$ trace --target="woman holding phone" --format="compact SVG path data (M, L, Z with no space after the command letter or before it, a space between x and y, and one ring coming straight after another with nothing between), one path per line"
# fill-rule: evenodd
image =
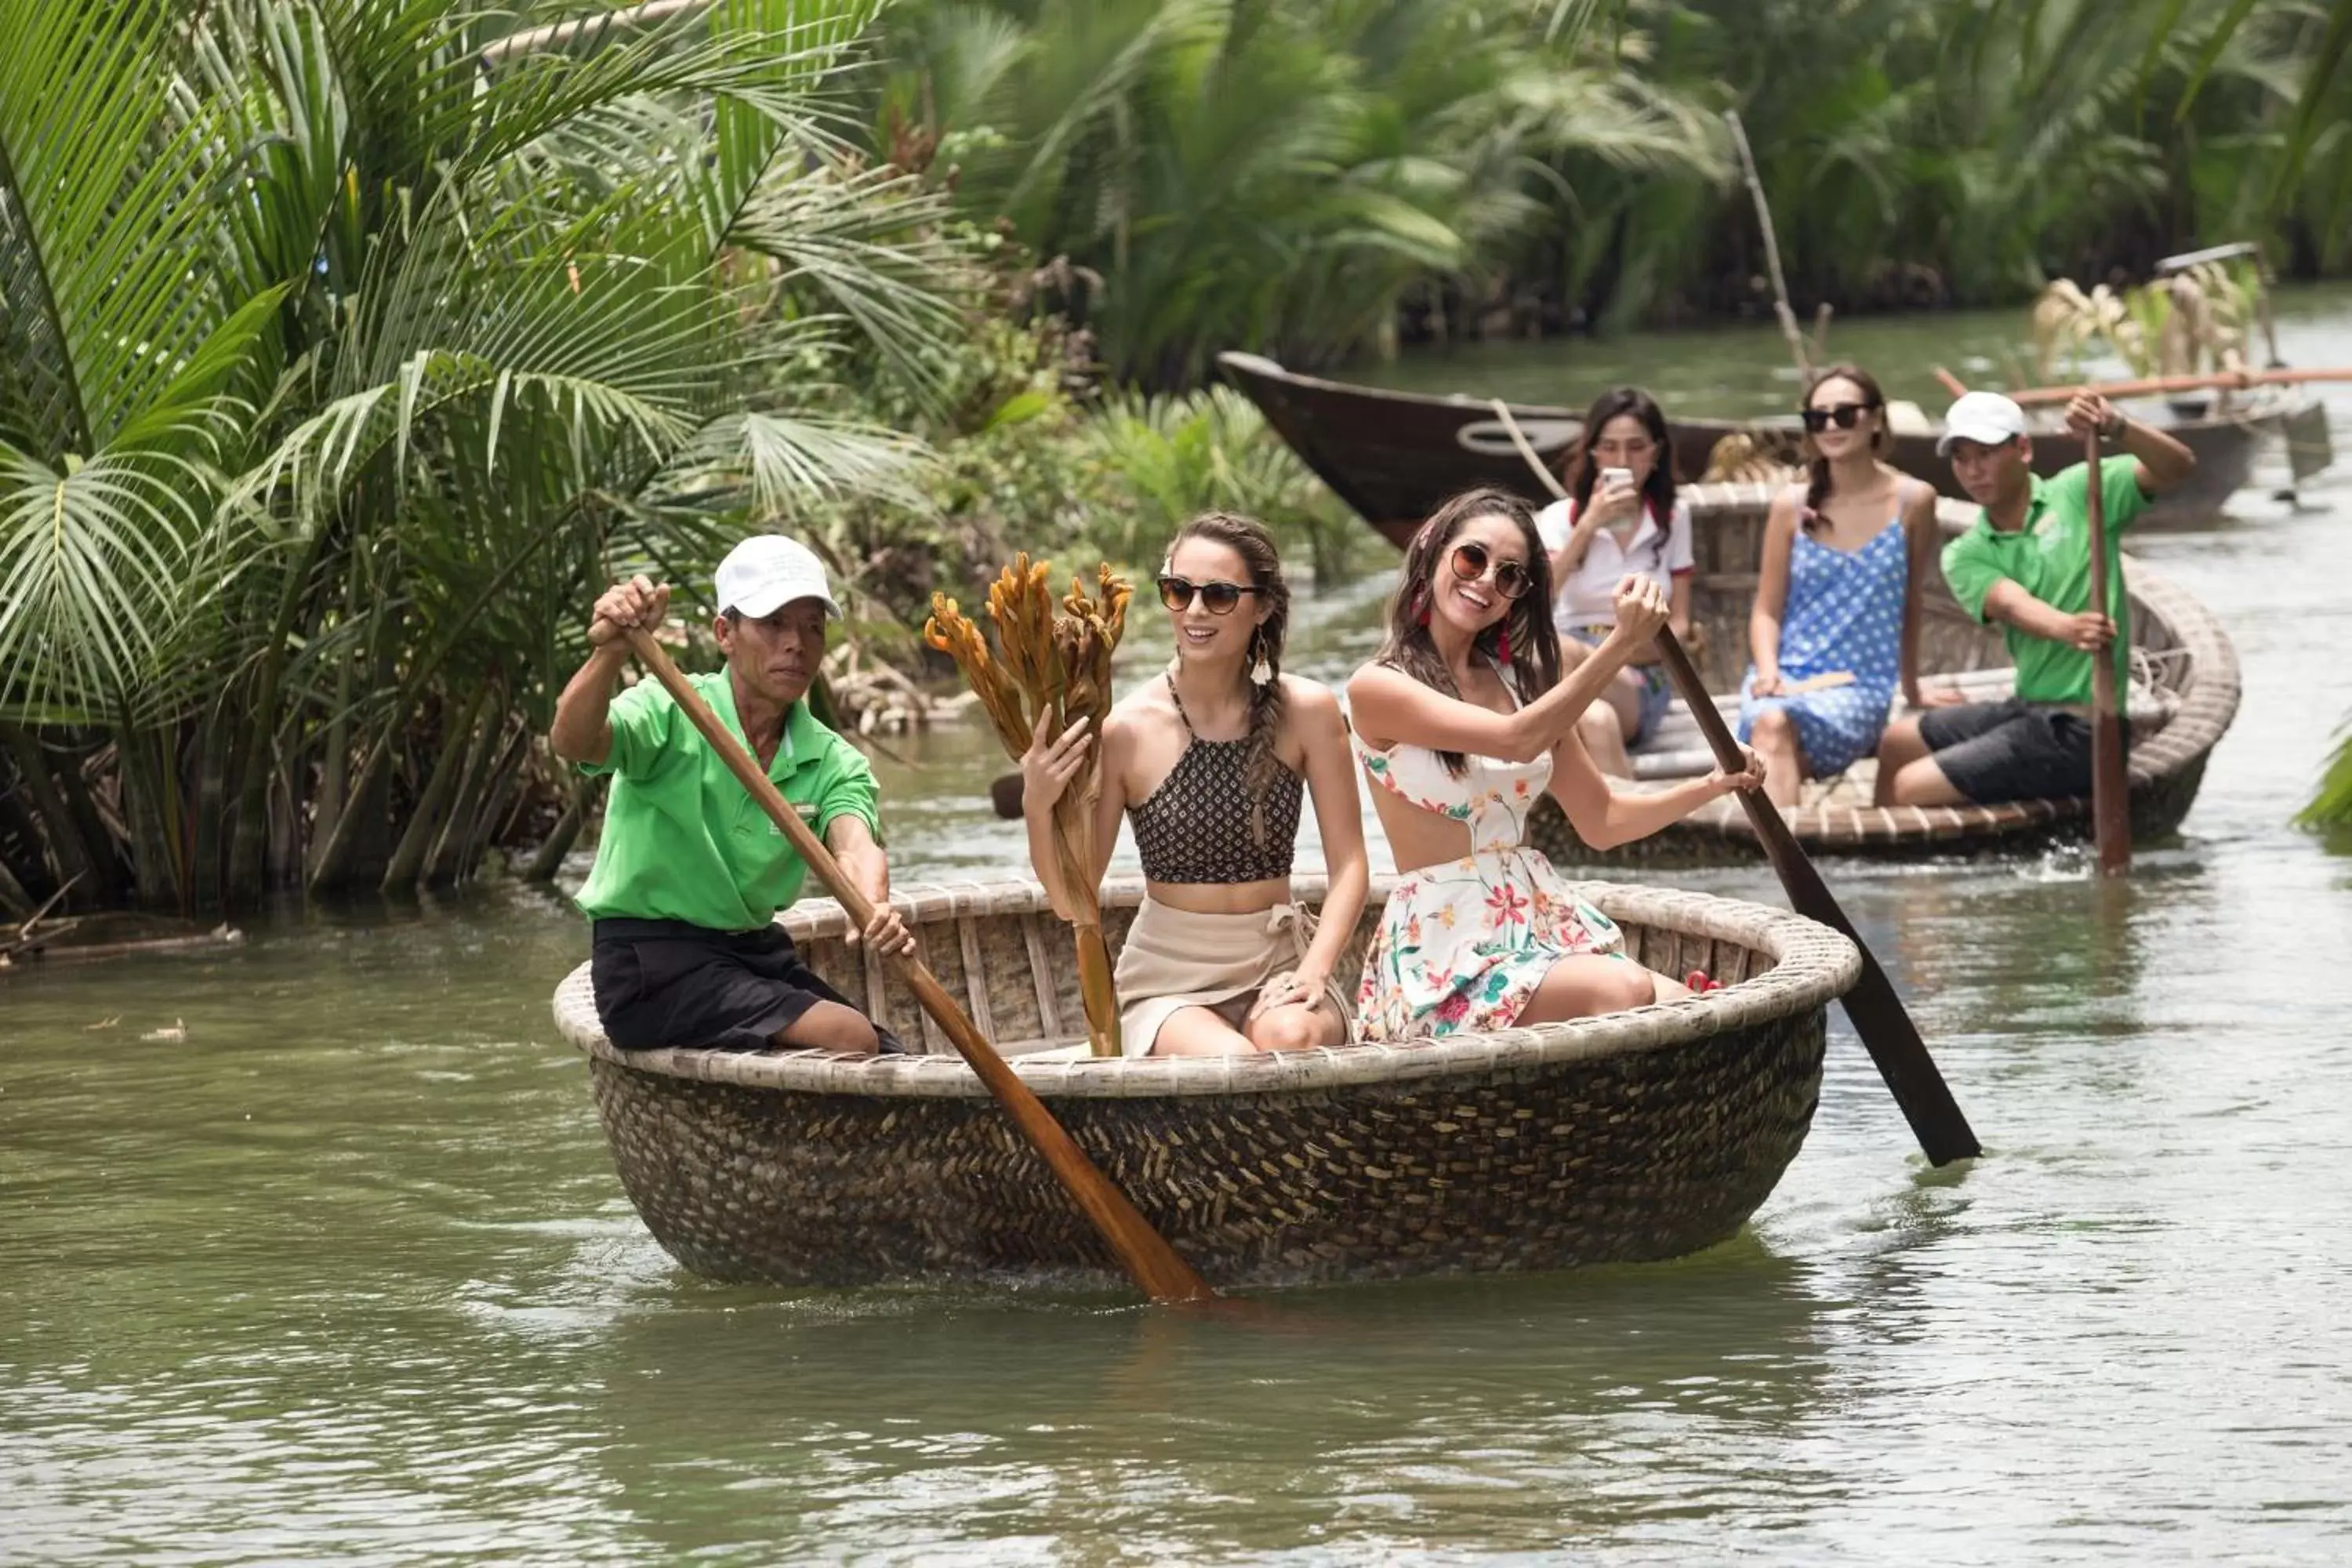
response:
M1573 668L1606 640L1614 625L1613 597L1619 581L1630 574L1654 579L1668 600L1670 626L1678 637L1688 636L1694 559L1689 510L1676 496L1667 424L1656 401L1637 387L1617 387L1600 395L1584 416L1582 438L1571 453L1564 476L1570 495L1541 511L1536 519L1556 588L1552 618L1559 634L1564 668ZM1629 749L1651 736L1673 699L1654 643L1636 650L1579 721L1578 732L1601 772L1622 778L1633 774Z

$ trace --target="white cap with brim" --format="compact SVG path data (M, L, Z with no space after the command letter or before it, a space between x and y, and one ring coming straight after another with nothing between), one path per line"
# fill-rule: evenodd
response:
M2027 434L2026 417L2021 406L2011 398L1994 392L1975 391L1964 394L1952 404L1945 418L1946 430L1936 446L1938 457L1948 456L1955 443L1964 439L1990 447L2003 445Z
M742 541L726 556L716 571L715 586L719 612L734 611L754 619L763 618L793 601L812 598L823 603L829 616L838 618L842 611L831 594L823 564L813 552L796 541L779 535L760 535Z

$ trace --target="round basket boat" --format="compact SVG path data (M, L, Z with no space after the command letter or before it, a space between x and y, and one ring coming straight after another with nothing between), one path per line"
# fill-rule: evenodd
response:
M2128 757L2130 821L2135 839L2158 839L2177 831L2196 799L2209 757L2234 719L2241 695L2240 666L2217 618L2190 595L2126 557L2134 677L2127 704L2132 738ZM1893 858L2014 853L2091 833L2090 802L2087 796L2033 798L1991 805L1878 806L1872 804L1876 762L1865 757L1836 779L1807 784L1801 803L1783 814L1792 834L1810 852ZM1738 800L1728 797L1711 802L1659 833L1602 853L1586 846L1549 797L1529 816L1528 840L1559 864L1693 864L1761 858L1762 847ZM1997 631L1969 620L1937 576L1927 595L1922 639L1923 675L1929 683L1956 686L1973 702L2010 697L2014 680ZM1715 763L1685 706L1677 700L1654 738L1633 758L1638 779L1659 784L1707 772ZM1734 694L1717 700L1727 721L1737 721L1738 700ZM1959 510L1946 502L1946 521L1955 522Z
M1827 1003L1853 985L1860 958L1845 938L1790 913L1701 895L1600 883L1580 889L1624 928L1630 955L1662 973L1706 968L1725 988L1680 1002L1564 1024L1414 1042L1221 1058L1073 1058L1084 1022L1069 933L1026 882L901 890L898 898L938 975L1103 1170L1213 1284L1231 1288L1444 1273L1526 1270L1673 1257L1728 1238L1767 1196L1805 1138L1819 1092ZM825 900L801 905L782 919L810 964L907 1039L918 1055L887 1057L614 1048L602 1035L584 964L555 994L558 1027L589 1059L593 1092L624 1185L657 1241L688 1269L721 1280L835 1286L929 1279L1108 1288L1122 1280L1098 1238L938 1029L844 934L844 913ZM1133 880L1106 889L1105 932L1116 952L1142 893ZM1386 887L1376 886L1342 973L1360 967ZM1298 879L1302 900L1319 901L1320 882Z

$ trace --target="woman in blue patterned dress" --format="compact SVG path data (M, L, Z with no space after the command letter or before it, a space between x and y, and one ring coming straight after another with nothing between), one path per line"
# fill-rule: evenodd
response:
M1883 459L1891 443L1885 399L1874 377L1847 363L1822 371L1811 384L1802 408L1810 469L1808 483L1776 497L1768 517L1759 584L1749 623L1752 665L1743 684L1738 732L1767 763L1766 793L1783 808L1798 804L1801 781L1834 777L1877 746L1898 680L1908 703L1924 705L1917 681L1918 606L1906 584L1927 581L1938 547L1933 487L1901 474Z

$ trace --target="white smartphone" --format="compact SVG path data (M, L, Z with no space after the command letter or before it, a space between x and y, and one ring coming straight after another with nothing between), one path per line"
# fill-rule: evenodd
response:
M1631 468L1619 467L1603 467L1600 472L1601 482L1605 487L1620 486L1629 488L1633 484Z

